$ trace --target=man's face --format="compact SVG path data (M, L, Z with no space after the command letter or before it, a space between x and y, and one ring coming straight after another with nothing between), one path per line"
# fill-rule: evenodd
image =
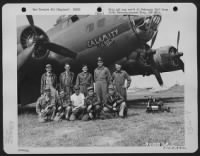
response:
M113 89L109 89L108 92L110 95L114 95L114 90Z
M79 95L80 91L79 89L75 89L75 94L78 95Z
M60 97L63 98L64 98L64 92L62 90L60 93Z
M66 71L70 71L70 65L66 64L65 67L64 67Z
M99 67L102 67L103 66L103 62L100 61L97 63Z
M49 73L53 70L51 69L53 68L49 67L45 69L47 70L46 71Z
M49 98L50 97L50 93L51 92L47 91L45 92L45 96Z
M115 64L115 67L117 71L120 71L121 69L121 65Z
M87 66L84 66L82 69L83 72L87 72L88 70Z
M89 96L93 96L94 92L93 90L89 90L88 93Z

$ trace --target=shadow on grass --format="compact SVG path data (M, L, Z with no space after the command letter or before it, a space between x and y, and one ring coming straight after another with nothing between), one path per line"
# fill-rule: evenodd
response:
M36 110L35 106L31 105L32 106L26 105L24 106L18 106L18 115L23 114L36 114Z
M147 99L143 99L145 98L141 99L137 99L128 101L127 104L129 108L140 109L146 108ZM164 97L159 99L161 100L165 103L163 104L169 104L169 103L171 104L179 102L184 102L184 97L168 97L166 98Z

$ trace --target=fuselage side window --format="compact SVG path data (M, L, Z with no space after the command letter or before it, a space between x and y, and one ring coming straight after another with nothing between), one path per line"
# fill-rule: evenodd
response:
M99 27L103 27L105 24L105 18L103 18L97 21L97 26Z
M86 26L86 31L89 32L93 31L94 29L94 23L91 23Z

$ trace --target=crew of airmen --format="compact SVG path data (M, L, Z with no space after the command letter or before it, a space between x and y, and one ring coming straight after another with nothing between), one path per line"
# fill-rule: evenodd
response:
M83 64L82 68L82 72L78 74L76 79L76 83L77 84L73 85L74 77L74 73L70 71L70 66L67 62L64 67L65 71L60 74L59 79L59 86L58 84L56 75L52 71L52 66L49 64L46 65L46 72L42 75L41 80L41 95L38 99L36 103L36 111L38 115L39 122L44 122L53 120L58 121L64 119L72 121L77 120L82 120L86 121L95 119L99 119L103 115L107 113L116 116L116 115L123 118L127 116L127 106L126 102L127 98L127 90L130 86L131 82L130 76L128 75L126 71L122 70L122 67L120 63L116 63L115 66L116 71L111 74L108 68L104 66L103 58L98 57L97 62L98 67L94 71L94 82L92 74L88 72L88 66ZM127 85L125 85L125 81L127 81Z

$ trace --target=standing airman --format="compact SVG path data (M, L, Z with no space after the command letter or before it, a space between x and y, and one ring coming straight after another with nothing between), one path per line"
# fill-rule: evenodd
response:
M74 73L70 71L70 66L67 62L64 67L65 69L65 71L61 73L59 77L60 85L60 91L63 90L65 95L64 95L66 100L68 98L71 96L73 87L73 83Z
M44 93L44 89L48 87L49 88L52 90L56 89L57 85L57 76L52 72L52 68L51 64L47 64L45 68L46 70L46 72L42 75L41 80L41 86L40 91L42 95Z
M82 72L77 75L76 83L77 84L75 85L80 87L80 92L82 92L86 97L87 95L87 89L88 87L93 85L93 81L92 74L88 72L88 67L87 65L83 65L82 68Z
M97 62L98 66L94 71L94 75L95 87L95 91L97 95L101 102L102 103L104 102L108 91L108 86L111 82L111 75L109 69L103 65L103 59L100 57L98 57Z
M131 82L131 79L127 72L121 69L122 68L121 64L117 63L115 65L116 70L112 75L112 79L114 87L115 85L116 90L125 100L126 102L127 96L127 90L130 86ZM127 84L125 87L125 80L127 80Z

